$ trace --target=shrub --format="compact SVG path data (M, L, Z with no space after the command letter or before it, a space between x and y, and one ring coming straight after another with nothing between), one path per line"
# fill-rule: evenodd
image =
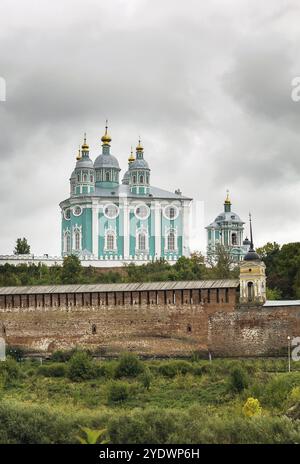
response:
M131 354L124 354L120 359L120 360L117 365L115 371L115 376L116 378L127 377L135 377L142 373L144 369L144 367L142 363L135 355Z
M149 409L151 410L139 411L135 411L132 413L122 413L117 416L112 418L108 425L109 436L112 444L138 444L142 443L155 444L165 444L172 443L171 439L172 435L175 431L177 427L177 417L175 412L155 409ZM173 443L178 443L182 441L178 441Z
M161 363L158 368L158 372L162 375L170 378L174 377L178 374L180 374L184 375L190 372L193 372L193 367L189 362L185 361L179 361L170 361L165 363Z
M7 357L6 361L4 361L0 362L0 375L6 382L11 383L18 380L22 377L22 374L20 366L15 359L8 357Z
M258 400L259 399L257 399L250 397L249 397L245 403L243 407L243 413L246 417L250 417L258 415L260 415L262 411L262 409Z
M118 403L123 402L127 400L129 396L129 386L127 383L120 381L114 381L109 385L108 394L108 401L112 403Z
M60 350L53 352L51 356L51 360L55 362L68 362L71 358L76 352L78 350L74 349L71 349L73 350L68 350L64 351Z
M76 381L82 381L90 379L94 377L96 373L95 368L93 361L90 356L86 352L82 352L78 351L79 352L75 352L68 363L68 376L71 380Z
M236 367L231 371L229 383L231 390L238 393L244 390L248 385L248 377L246 372L242 368Z
M66 376L67 370L67 366L61 363L53 363L48 365L46 364L39 366L37 373L46 377L62 377Z
M142 374L141 377L142 386L143 385L145 389L149 390L150 388L152 377L152 376L149 369L147 367Z

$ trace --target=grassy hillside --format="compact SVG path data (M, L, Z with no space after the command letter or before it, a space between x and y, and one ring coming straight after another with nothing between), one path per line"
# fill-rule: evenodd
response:
M86 353L75 352L69 360L62 361L62 354L55 354L53 359L41 365L36 361L24 361L20 362L10 359L0 364L0 443L77 443L84 434L81 427L104 431L99 439L115 443L300 443L300 365L294 363L291 374L286 372L287 364L285 360L215 360L211 362L195 359L190 360L140 361L132 355L124 355L121 360L95 361Z

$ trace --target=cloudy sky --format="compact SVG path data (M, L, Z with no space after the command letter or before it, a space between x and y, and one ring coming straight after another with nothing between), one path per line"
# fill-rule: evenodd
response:
M255 239L257 246L269 241L287 242L300 240L300 103L291 99L291 80L300 74L300 1L260 0L211 0L207 2L196 0L177 1L173 0L0 0L0 74L6 81L7 89L6 102L0 102L0 254L12 253L17 236L27 237L35 254L48 253L58 255L60 251L60 217L59 202L68 196L70 175L74 167L76 151L86 130L93 160L99 154L105 119L109 119L113 155L118 157L122 170L126 168L130 147L141 135L145 150L145 157L151 166L151 184L173 191L179 187L184 194L204 203L204 227L222 210L226 189L230 190L234 210L246 221L249 209L254 217ZM193 249L206 249L205 237L201 225L192 238Z

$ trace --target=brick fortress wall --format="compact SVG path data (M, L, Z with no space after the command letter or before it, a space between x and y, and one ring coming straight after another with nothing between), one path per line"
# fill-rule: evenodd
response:
M97 350L105 355L114 355L124 351L132 351L145 356L185 356L195 351L207 351L208 316L220 311L226 313L234 311L237 295L236 287L215 289L178 290L127 292L53 293L16 295L0 295L0 329L8 345L22 347L34 352L47 352L79 346Z

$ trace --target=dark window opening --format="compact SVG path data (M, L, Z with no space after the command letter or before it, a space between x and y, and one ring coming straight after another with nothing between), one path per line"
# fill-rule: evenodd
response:
M187 327L187 332L190 333L192 332L192 328L190 324L188 324Z
M92 334L96 334L97 332L97 328L95 324L93 324L92 327Z
M254 289L253 282L248 282L247 286L248 288L248 301L251 302L254 300Z

